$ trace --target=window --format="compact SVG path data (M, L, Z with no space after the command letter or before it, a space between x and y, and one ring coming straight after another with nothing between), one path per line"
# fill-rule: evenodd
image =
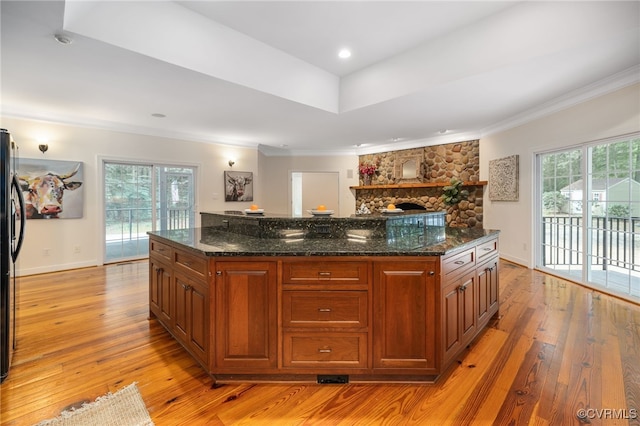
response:
M600 142L557 152L540 153L537 157L539 174L538 231L539 248L536 263L542 269L549 269L557 273L615 294L640 298L640 138L635 137Z

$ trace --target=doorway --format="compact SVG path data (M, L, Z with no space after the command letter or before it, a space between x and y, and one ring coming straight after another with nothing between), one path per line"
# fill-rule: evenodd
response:
M104 189L104 248L105 264L148 257L148 237L147 232L151 231L190 228L195 226L195 167L117 162L103 161Z
M291 172L291 179L292 184L291 195L291 208L292 216L297 217L301 217L309 210L314 209L319 205L325 205L328 210L333 210L339 213L340 209L339 182L339 172Z
M564 275L597 288L626 297L640 298L640 135L596 142L564 150L537 154L537 167L539 174L537 200L537 234L538 246L536 264L538 268L560 275Z

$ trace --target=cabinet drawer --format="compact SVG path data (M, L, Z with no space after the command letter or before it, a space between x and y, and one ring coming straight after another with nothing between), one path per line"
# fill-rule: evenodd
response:
M479 245L476 248L478 261L482 260L498 253L498 239L493 240L489 241Z
M171 261L171 247L168 245L152 239L149 240L150 250L150 254L159 256L167 261Z
M283 363L284 367L327 367L331 368L340 367L352 367L365 368L367 364L367 333L316 333L309 332L305 333L284 333Z
M174 256L174 260L176 267L185 272L190 273L195 273L199 277L203 278L207 276L208 262L206 257L201 257L197 255L190 253L184 252L179 250L175 250Z
M461 272L470 266L475 265L475 248L471 248L466 250L462 252L443 259L442 264L442 271L444 277L453 276L459 272Z
M328 261L326 262L318 261L283 262L283 284L343 284L356 285L360 284L365 285L368 283L368 266L367 262L350 261Z
M314 328L327 327L367 327L367 292L363 291L283 291L283 327L310 327Z

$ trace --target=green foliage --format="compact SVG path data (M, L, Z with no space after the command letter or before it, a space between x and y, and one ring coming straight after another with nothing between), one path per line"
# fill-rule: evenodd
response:
M542 193L542 200L543 208L545 212L553 213L557 213L562 212L568 200L568 198L558 191L551 191Z
M613 205L608 208L607 212L610 217L622 217L620 218L628 217L630 212L629 206L625 205L615 204L617 205Z
M450 185L445 186L443 189L442 201L447 205L455 205L457 204L469 195L468 191L461 189L463 182L455 178L451 178Z

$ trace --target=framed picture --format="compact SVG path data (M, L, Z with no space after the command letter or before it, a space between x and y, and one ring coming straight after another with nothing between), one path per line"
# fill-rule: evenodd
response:
M225 195L225 201L253 201L253 172L224 171Z
M18 171L21 187L25 201L27 219L66 219L83 217L83 162L61 161L38 159L20 159Z
M489 199L493 201L518 201L519 193L519 172L518 155L514 155L507 157L489 161Z

